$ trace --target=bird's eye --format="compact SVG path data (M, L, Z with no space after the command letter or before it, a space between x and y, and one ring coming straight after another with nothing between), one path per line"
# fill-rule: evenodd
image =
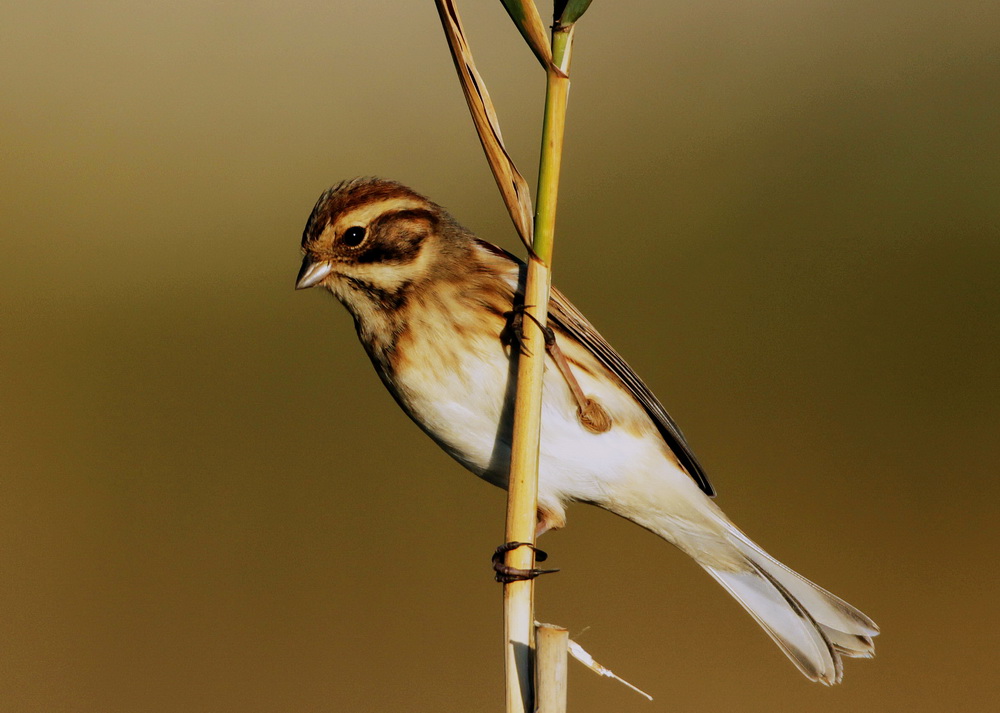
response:
M364 241L366 233L365 228L358 226L347 228L342 237L342 243L348 247L357 247Z

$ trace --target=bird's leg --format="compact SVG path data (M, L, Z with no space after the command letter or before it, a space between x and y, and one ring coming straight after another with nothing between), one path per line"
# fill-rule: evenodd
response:
M563 511L557 512L539 505L537 510L535 535L536 539L546 532L552 530L564 528L566 524L566 518Z
M612 421L610 416L601 404L585 395L574 375L567 360L556 342L555 334L550 328L546 327L546 349L564 378L570 389L578 406L578 417L581 423L587 430L597 434L607 432L612 427Z
M517 344L521 350L526 352L523 337L523 319L526 315L542 330L547 351L569 387L578 407L578 417L583 427L595 434L607 432L612 427L612 419L601 404L585 395L573 373L569 364L558 345L554 330L547 325L543 326L534 315L526 311L526 305L517 305L505 315L508 321L501 335L501 340L508 345Z
M523 546L529 547L534 550L536 561L541 562L547 559L547 553L539 549L529 542L509 542L497 548L492 557L493 568L495 572L496 581L503 583L508 583L533 579L543 574L553 573L559 571L558 569L540 569L536 568L526 569L511 567L505 563L505 553Z

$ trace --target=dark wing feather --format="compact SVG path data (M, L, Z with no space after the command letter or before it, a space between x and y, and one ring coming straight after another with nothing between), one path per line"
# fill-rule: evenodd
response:
M549 318L588 349L602 364L618 377L651 417L665 440L685 469L707 495L714 496L715 492L704 471L686 441L681 431L662 405L638 376L566 297L553 287L551 292Z

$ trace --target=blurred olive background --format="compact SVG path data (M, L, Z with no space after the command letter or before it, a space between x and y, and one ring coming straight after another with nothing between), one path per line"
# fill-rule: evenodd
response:
M300 231L319 192L340 179L365 174L396 178L433 197L484 237L518 250L470 122L432 2L167 3L7 3L1 11L0 190L0 711L501 711L500 588L490 580L489 555L502 538L503 494L460 470L400 413L371 370L344 310L326 294L293 292ZM582 505L570 510L570 528L542 539L560 573L539 584L539 617L564 625L598 660L656 696L652 704L572 663L570 702L573 711L983 711L997 695L998 495L1000 348L1000 5L973 1L621 3L597 0L578 30L555 278L662 397L713 477L722 507L775 556L868 612L883 628L875 661L847 661L845 684L829 690L804 680L740 607L683 555L630 524ZM465 2L460 7L514 156L534 182L543 77L498 2Z

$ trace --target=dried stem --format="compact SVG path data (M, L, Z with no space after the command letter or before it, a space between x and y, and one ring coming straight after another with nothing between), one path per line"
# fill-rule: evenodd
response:
M524 320L523 346L518 363L506 528L506 541L534 543L537 506L537 486L545 348L542 328L547 320L557 200L569 82L568 74L573 28L556 28L552 36L553 64L547 71L547 85L533 244L535 256L529 257L525 288L524 309L534 318ZM504 599L508 713L533 713L532 659L534 619L533 614L533 581L514 581L505 586ZM522 547L508 552L506 563L513 567L530 570L535 564L532 548Z
M566 713L567 706L568 642L568 630L551 624L537 624L536 629L536 675L537 685L536 708L537 713Z
M569 80L568 73L575 20L584 12L590 0L572 0L559 3L551 39L551 51L543 43L544 31L533 0L502 0L510 15L546 70L547 82L536 211L530 222L530 200L526 185L503 145L497 115L476 67L453 0L435 0L475 126L491 168L519 234L529 250L524 297L525 310L532 319L523 320L522 349L518 360L505 542L535 543L538 468L545 350L543 328L547 320L554 233ZM504 585L504 611L507 713L534 713L533 666L534 632L533 581L529 579ZM507 552L506 565L526 571L534 567L534 550L530 547L518 547Z

